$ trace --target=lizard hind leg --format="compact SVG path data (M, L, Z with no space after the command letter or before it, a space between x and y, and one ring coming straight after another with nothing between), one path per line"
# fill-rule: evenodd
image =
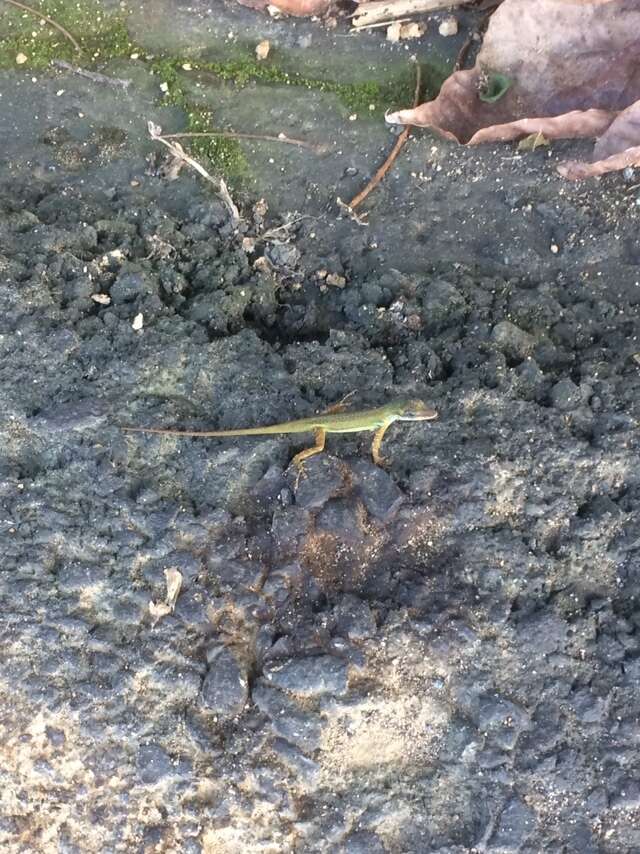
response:
M323 428L318 428L314 431L315 443L313 447L305 449L294 456L292 463L297 468L297 475L295 483L295 489L297 490L300 478L303 473L303 464L305 460L323 451L325 446L326 432Z

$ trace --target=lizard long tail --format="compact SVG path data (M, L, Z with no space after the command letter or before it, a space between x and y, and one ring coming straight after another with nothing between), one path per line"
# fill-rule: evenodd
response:
M267 435L302 432L312 432L315 427L311 424L300 421L252 428L215 431L196 431L138 427L123 427L122 429L128 432L139 432L188 437L227 437L251 435Z

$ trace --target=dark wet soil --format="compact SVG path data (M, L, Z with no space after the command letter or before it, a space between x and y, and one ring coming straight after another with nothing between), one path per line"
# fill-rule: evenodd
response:
M420 131L369 203L369 227L343 219L334 203L338 173L353 191L367 174L361 161L347 174L338 159L287 161L266 213L249 187L237 192L244 219L238 227L210 188L184 172L170 183L151 144L132 150L126 115L119 135L111 118L82 125L75 109L4 166L0 188L0 250L2 637L0 707L2 806L0 842L9 851L350 852L639 852L640 486L638 471L640 396L638 193L632 174L574 186L557 178L552 165L577 145L521 156L508 147L461 151ZM394 425L385 438L386 471L372 465L367 435L330 436L325 456L312 458L297 488L289 462L308 437L189 439L123 433L126 424L224 429L304 417L352 393L354 408L421 396L440 412L438 422ZM163 602L171 569L183 577L175 609L154 621L148 605ZM285 205L288 175L298 201Z

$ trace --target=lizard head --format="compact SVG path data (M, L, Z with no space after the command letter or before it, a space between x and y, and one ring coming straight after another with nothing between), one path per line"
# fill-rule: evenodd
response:
M398 404L397 413L397 419L411 421L432 420L438 417L438 413L432 408L420 400L415 399L402 402Z

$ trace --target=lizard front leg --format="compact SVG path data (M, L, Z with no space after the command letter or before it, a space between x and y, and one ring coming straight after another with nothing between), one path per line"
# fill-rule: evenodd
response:
M318 428L314 431L315 445L300 452L293 457L292 464L297 468L298 472L296 479L295 486L296 490L303 471L303 462L312 456L322 452L325 446L326 432L323 428Z
M384 467L385 461L380 452L381 445L384 435L390 424L386 423L375 432L371 448L373 461L377 466Z

